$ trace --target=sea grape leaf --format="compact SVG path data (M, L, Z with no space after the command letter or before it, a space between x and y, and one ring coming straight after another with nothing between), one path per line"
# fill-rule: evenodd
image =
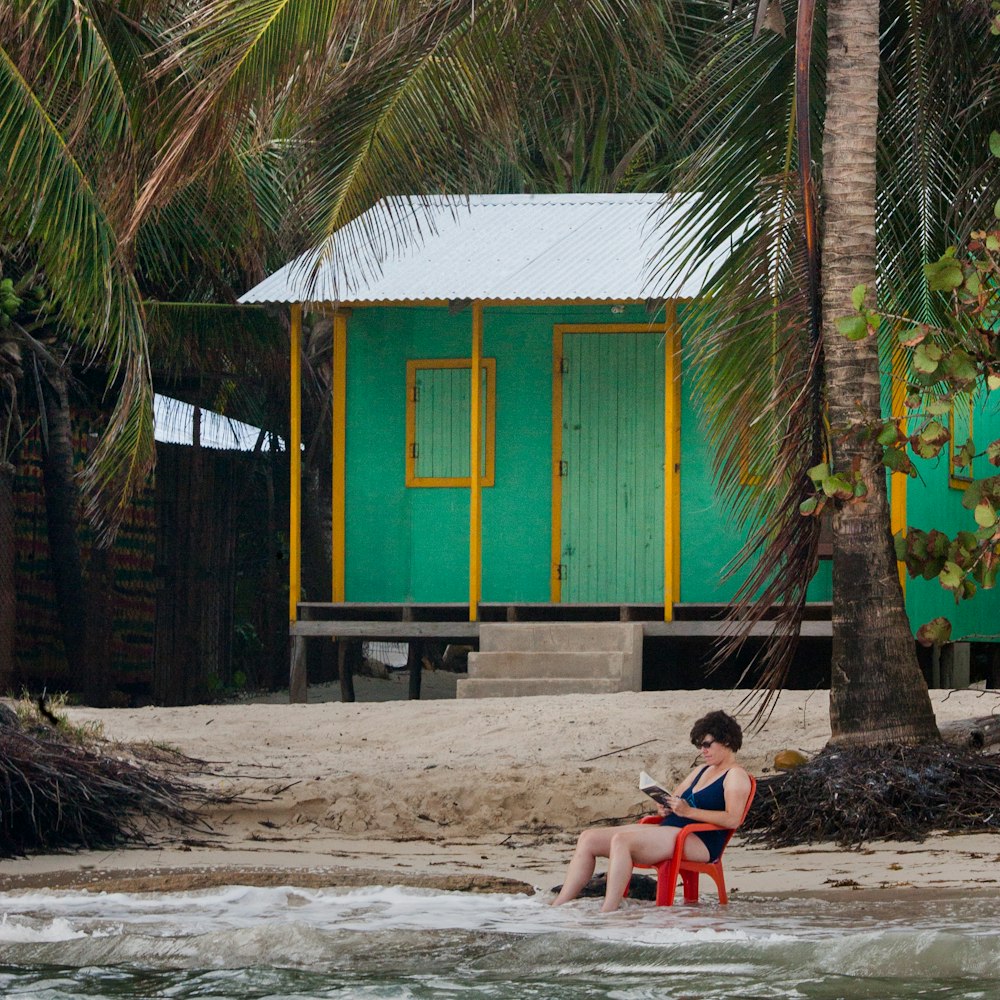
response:
M917 641L927 647L944 644L950 640L952 629L950 621L943 617L937 617L919 627L916 634Z
M955 349L942 358L942 366L946 374L952 379L958 382L967 383L974 382L978 375L977 367L971 356L965 351L961 349Z
M918 346L914 352L913 359L914 369L923 374L930 374L935 372L943 355L942 349L932 342L925 341Z
M964 572L962 568L953 561L947 560L938 575L938 578L943 588L956 592L961 589L964 578Z
M852 289L851 297L853 306L855 310L861 310L867 293L867 286L864 284L859 284ZM997 137L1000 138L1000 132Z
M924 265L924 273L930 290L947 292L956 289L963 283L964 279L961 266L952 254L945 254L936 261Z
M828 463L821 463L807 470L806 475L817 487L821 485L822 481L829 476L830 472Z
M825 494L833 499L846 500L850 499L854 497L854 484L842 475L836 474L825 478L822 483L822 489Z
M836 321L836 325L839 332L847 339L853 341L858 341L866 338L869 332L868 325L865 317L860 315L839 317Z
M987 528L993 527L997 522L997 516L995 510L988 500L982 500L976 507L974 513L975 521L980 527Z
M900 440L900 434L898 426L895 421L888 421L883 426L877 437L878 443L884 446L889 446L894 444Z

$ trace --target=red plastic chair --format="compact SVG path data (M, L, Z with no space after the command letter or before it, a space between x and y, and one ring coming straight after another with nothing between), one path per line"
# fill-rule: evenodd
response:
M711 823L693 823L680 828L672 857L654 865L636 865L637 868L654 868L657 872L656 906L673 906L678 877L682 878L685 903L696 903L699 897L699 878L701 874L708 875L716 883L720 904L728 904L728 899L722 865L722 855L736 828L728 830L719 858L715 862L703 863L683 859L684 844L688 835L702 831L715 831L725 829ZM748 775L750 782L750 791L740 824L744 821L752 803L756 792L756 778ZM639 823L648 824L659 824L662 819L659 815L644 817ZM628 886L624 894L628 896Z

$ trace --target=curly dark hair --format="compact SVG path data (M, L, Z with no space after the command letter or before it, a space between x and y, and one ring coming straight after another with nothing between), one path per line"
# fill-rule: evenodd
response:
M735 718L720 710L709 713L696 721L690 733L691 743L697 747L706 736L710 736L736 753L742 747L742 730Z

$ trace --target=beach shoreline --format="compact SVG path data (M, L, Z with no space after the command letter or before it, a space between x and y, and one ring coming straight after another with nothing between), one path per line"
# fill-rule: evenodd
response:
M473 700L378 700L290 705L273 702L167 708L67 710L71 723L97 723L110 740L158 742L205 763L195 780L229 798L204 812L205 828L165 834L152 846L13 859L0 861L0 891L85 888L97 891L179 891L228 884L326 886L408 885L466 891L547 892L560 881L577 835L585 826L651 811L636 784L640 768L670 783L685 775L696 759L686 735L696 717L718 707L736 713L742 694L722 691L665 691L621 694ZM912 898L931 892L1000 893L1000 834L939 834L918 842L874 842L854 851L825 843L773 850L733 841L724 858L730 891L751 895L896 893ZM764 727L746 735L740 761L757 775L771 772L775 753L788 748L815 754L829 738L828 692L785 691ZM939 722L1000 712L1000 691L931 692Z

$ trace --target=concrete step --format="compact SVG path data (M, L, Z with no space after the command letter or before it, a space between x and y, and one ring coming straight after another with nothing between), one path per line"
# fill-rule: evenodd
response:
M626 666L626 655L620 652L495 652L469 653L468 672L470 678L494 679L557 678L621 678Z
M456 693L457 698L513 697L548 695L617 693L621 688L618 681L611 679L559 678L493 679L468 678L457 680Z
M555 622L551 623L481 623L479 652L607 652L630 653L637 649L641 656L642 638L642 623L586 623Z

